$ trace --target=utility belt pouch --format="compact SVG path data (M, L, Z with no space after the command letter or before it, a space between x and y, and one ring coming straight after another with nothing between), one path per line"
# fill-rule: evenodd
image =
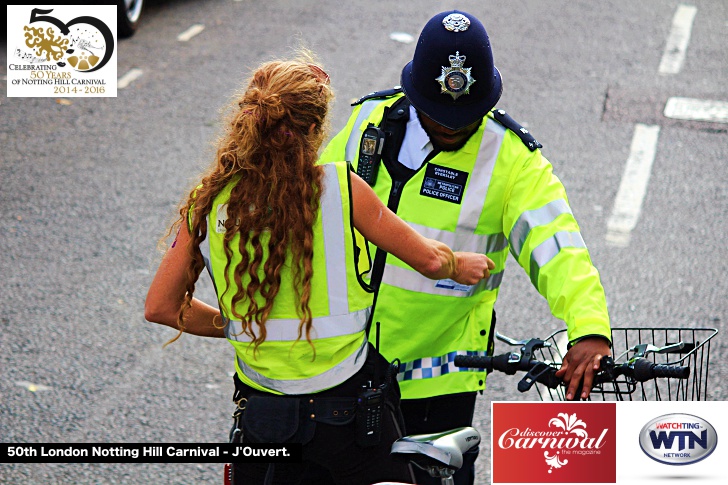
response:
M293 441L300 429L300 399L277 396L254 395L248 397L242 424L246 442L255 443L283 443Z
M385 402L385 391L384 386L376 387L368 386L364 386L357 397L356 422L356 434L355 439L357 444L362 447L376 446L381 443L383 413Z

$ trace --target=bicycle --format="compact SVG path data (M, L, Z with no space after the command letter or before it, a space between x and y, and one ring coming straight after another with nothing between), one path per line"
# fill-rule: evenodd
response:
M594 379L592 394L587 400L597 399L618 401L631 400L658 401L663 400L684 401L698 401L707 397L710 343L718 329L710 328L683 329L677 328L612 328L613 351L624 349L617 357L604 358L600 369ZM523 393L535 388L540 400L564 400L565 384L555 376L564 355L566 328L551 333L546 339L515 340L497 333L497 339L512 346L518 346L519 350L492 356L456 356L455 366L484 369L489 373L497 370L511 376L521 371L526 375L518 382L518 390ZM462 465L462 455L480 443L480 434L475 428L465 427L434 434L405 436L393 443L391 453L406 459L441 480L442 485L454 484L452 476Z

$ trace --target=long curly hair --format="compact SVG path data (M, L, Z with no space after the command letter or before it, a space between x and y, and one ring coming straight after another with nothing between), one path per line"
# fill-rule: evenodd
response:
M236 96L224 135L219 139L215 160L197 188L192 190L180 209L180 217L176 224L190 223L192 237L188 249L193 260L186 273L186 293L178 315L179 334L168 343L175 341L184 331L184 314L191 305L197 279L205 266L199 247L207 234L207 218L215 198L227 185L234 183L228 204L224 240L224 248L227 259L224 275L226 288L218 288L220 299L231 287L230 280L233 237L240 235L236 250L243 258L232 270L236 291L231 300L231 314L242 323L243 332L251 337L255 350L266 338L266 323L281 285L281 271L289 252L292 256L292 274L300 318L298 340L304 336L311 346L312 314L309 305L313 272L313 226L319 209L323 169L315 163L328 129L328 108L333 96L328 77L315 63L310 53L302 52L293 60L267 62L254 71L244 91ZM246 274L250 283L242 285ZM262 247L267 237L267 248Z

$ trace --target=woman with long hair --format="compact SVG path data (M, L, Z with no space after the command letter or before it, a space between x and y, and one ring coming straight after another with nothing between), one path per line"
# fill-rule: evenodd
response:
M245 443L303 443L303 463L246 463L233 466L234 483L272 483L297 483L310 461L328 468L337 482L349 484L411 480L407 466L389 457L390 444L400 435L397 420L398 388L389 368L368 341L367 330L373 294L357 271L356 232L425 276L471 285L487 277L494 264L484 254L454 253L442 243L422 237L382 204L367 184L348 169L346 162L317 165L318 151L326 137L327 115L333 95L327 74L303 53L293 60L267 62L257 68L235 103L211 168L181 206L179 219L170 229L178 234L168 249L151 284L145 306L145 319L172 327L182 333L228 339L235 349L237 418L230 440ZM381 396L385 406L378 432L366 434L357 424L357 397L365 387ZM214 283L219 309L194 298L196 281L205 267Z

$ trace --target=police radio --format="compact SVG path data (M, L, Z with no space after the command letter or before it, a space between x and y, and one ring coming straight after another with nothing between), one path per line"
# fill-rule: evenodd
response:
M355 440L358 445L362 447L366 447L378 445L381 441L383 408L385 399L382 387L377 388L372 386L370 381L367 386L363 386L357 397L356 422L356 431Z
M381 156L384 145L385 137L385 131L376 126L370 124L364 131L362 135L357 166L356 173L371 186L374 186L381 161Z

